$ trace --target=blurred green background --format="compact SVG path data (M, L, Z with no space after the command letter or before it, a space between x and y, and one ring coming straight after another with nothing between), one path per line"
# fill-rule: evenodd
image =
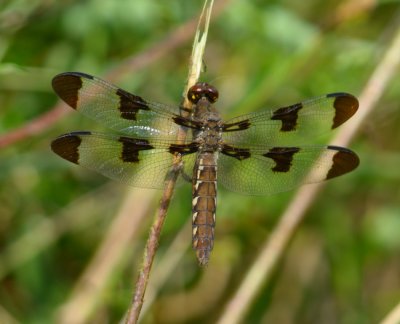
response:
M372 114L364 124L350 147L360 155L361 163L357 171L328 183L307 215L271 281L265 285L245 318L248 323L377 323L400 301L400 79L398 70ZM113 75L112 82L145 98L169 104L179 104L186 78L192 42L192 32L186 29L187 39L175 46L167 37L189 20L196 20L202 5L200 1L108 0L96 1L2 0L0 7L0 129L2 137L52 109L58 100L49 85L54 74L66 71L79 71L105 78L118 68L125 72ZM398 24L400 1L259 1L231 0L212 19L204 61L206 66L202 79L214 84L220 91L219 109L224 117L231 117L266 107L279 107L326 93L344 91L358 96L381 59ZM95 130L98 125L65 107L70 114L48 120L37 132L2 148L0 156L0 323L36 323L67 322L59 312L74 296L78 280L102 242L130 188L62 160L50 151L49 142L58 135L74 130ZM190 220L191 190L187 184L176 189L162 234L158 258L163 259L178 233L183 232L183 254L173 265L173 271L157 290L155 300L143 314L143 323L211 323L215 321L241 281L264 241L268 237L294 193L290 192L268 197L241 196L223 189L219 190L215 247L208 269L199 268L191 247L191 229L182 227ZM138 236L129 242L102 291L92 298L93 307L83 321L93 323L114 323L121 319L129 304L149 227L161 193L156 191L147 216L138 229ZM134 69L123 62L138 55L142 55ZM156 264L150 282L164 269ZM154 53L161 55L146 64Z

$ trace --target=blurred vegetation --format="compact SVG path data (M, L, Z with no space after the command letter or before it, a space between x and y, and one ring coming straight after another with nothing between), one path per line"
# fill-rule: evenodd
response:
M399 71L351 147L360 155L361 165L355 172L328 183L294 238L272 281L266 285L247 315L247 323L375 323L384 317L400 300L400 97ZM225 118L267 107L278 107L326 93L344 91L359 95L373 70L379 62L396 26L392 24L400 8L400 1L371 1L369 6L362 7L363 1L259 1L232 0L212 22L205 57L206 70L202 79L213 83L220 91L219 107ZM0 322L43 323L55 322L61 308L71 295L73 287L95 253L124 197L128 188L61 160L49 150L49 142L57 135L73 130L93 130L99 126L72 112L36 134L3 148L0 153ZM179 0L162 1L146 0L105 0L99 1L3 0L0 5L0 133L4 135L51 110L58 100L49 85L54 74L66 71L80 71L103 77L127 59L156 46L178 27L199 14L202 3ZM269 197L242 196L219 189L215 248L208 269L200 269L190 248L190 229L185 234L185 253L143 318L143 323L209 323L216 320L284 209L292 197L292 192ZM137 70L129 70L114 82L123 88L155 101L173 104L179 102L186 76L192 41L190 36L187 41L169 51L161 58ZM130 301L134 281L153 212L149 212L148 219L141 227L138 240L132 243L98 299L94 310L87 321L93 323L117 322L123 315ZM183 225L190 219L191 189L188 185L177 188L162 235L159 254L163 255Z

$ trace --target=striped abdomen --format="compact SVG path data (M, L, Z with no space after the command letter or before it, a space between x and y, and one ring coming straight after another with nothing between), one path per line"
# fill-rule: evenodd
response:
M215 216L216 208L217 182L217 167L216 163L217 153L209 152L201 152L198 157L194 169L192 188L193 197L192 206L192 245L196 252L200 265L206 265L209 259L210 253L213 247L214 239Z

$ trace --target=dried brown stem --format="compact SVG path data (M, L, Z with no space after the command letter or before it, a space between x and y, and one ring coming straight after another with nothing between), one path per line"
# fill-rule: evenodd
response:
M252 264L241 285L238 289L233 297L227 305L218 322L220 324L229 324L242 322L245 315L251 304L263 286L269 279L272 273L283 254L285 249L294 233L303 219L306 211L315 200L323 185L324 184L302 187L295 195L292 201L287 208L271 236L265 243L256 261ZM346 145L352 139L362 123L375 106L395 72L400 62L400 29L398 26L396 33L390 45L387 49L383 58L371 76L360 97L360 109L356 116L343 127L332 142L332 144L339 145ZM399 18L396 18L396 26L400 24Z
M168 179L167 184L162 197L157 215L152 225L145 249L143 264L141 268L137 279L135 291L131 306L128 312L126 322L128 324L132 324L137 322L143 303L144 296L153 262L158 246L162 228L164 223L169 205L179 173L172 170L169 175L171 179Z
M395 308L379 323L384 324L396 324L400 323L400 303L395 306Z
M180 171L179 167L181 162L180 156L175 156L174 165L167 176L166 184L160 204L159 210L152 226L145 250L142 267L139 272L134 295L132 302L127 314L126 323L131 324L137 323L143 303L144 297L150 274L151 269L158 246L162 228L178 176ZM204 50L206 42L209 23L213 4L213 0L205 0L203 10L198 23L188 75L188 81L183 93L186 94L189 88L198 80L201 70ZM182 128L177 137L178 142L184 140L186 136L186 131ZM191 108L185 95L182 103L184 107ZM182 115L189 114L183 110Z
M173 241L168 247L166 251L154 265L151 283L147 288L146 293L146 298L141 311L142 317L151 307L151 306L155 301L159 291L162 288L172 275L177 265L183 257L189 247L187 238L191 228L191 219L189 218L187 222L182 226L179 232L175 237Z
M197 17L190 20L177 28L168 35L161 41L151 48L133 57L126 60L118 67L107 74L107 78L111 81L120 79L124 75L138 69L148 65L153 62L163 57L163 56L187 41L192 37L198 25L198 20ZM230 0L221 0L216 2L213 11L214 15L219 14L225 7Z

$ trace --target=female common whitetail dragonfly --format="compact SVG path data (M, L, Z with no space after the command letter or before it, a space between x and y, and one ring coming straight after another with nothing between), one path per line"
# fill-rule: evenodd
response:
M179 109L146 100L90 75L76 72L66 72L53 77L52 86L58 96L70 106L85 115L121 134L109 134L80 131L61 135L51 143L51 147L54 152L66 160L96 171L106 176L134 186L148 188L163 188L165 177L177 156L181 158L182 178L192 181L192 211L193 237L192 244L201 265L207 264L214 241L217 182L230 190L249 195L266 195L289 190L302 184L319 182L350 172L358 166L359 158L352 150L335 146L299 145L330 129L334 129L349 119L358 110L358 100L348 93L333 93L289 106L276 109L267 109L223 121L213 105L218 98L218 90L206 83L198 83L190 88L187 99L194 105L189 119L179 115ZM177 142L177 134L181 127L190 130L185 140Z

